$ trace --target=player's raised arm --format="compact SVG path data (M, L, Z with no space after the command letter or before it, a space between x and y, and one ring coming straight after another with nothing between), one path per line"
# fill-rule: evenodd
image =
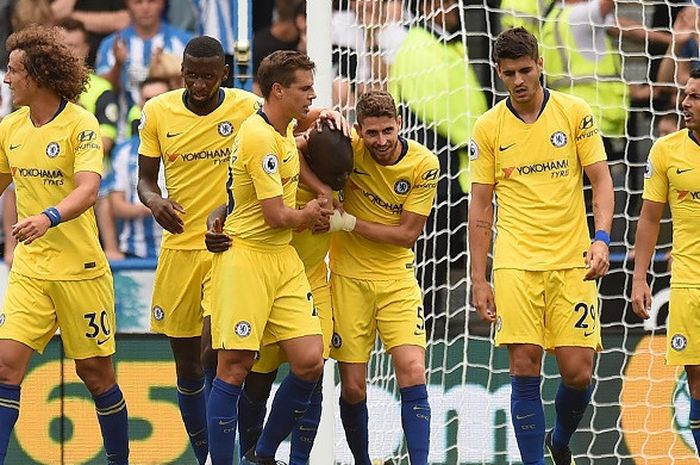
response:
M609 266L609 246L614 206L614 196L613 185L608 166L606 161L600 161L583 168L591 183L593 194L593 214L596 234L586 256L586 263L590 267L584 279L590 280L602 277L607 273Z

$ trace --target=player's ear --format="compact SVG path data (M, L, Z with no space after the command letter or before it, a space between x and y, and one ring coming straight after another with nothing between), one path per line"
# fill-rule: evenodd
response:
M543 56L539 56L537 60L536 61L538 67L541 73L543 70Z
M361 126L359 122L355 122L353 125L353 127L358 135L361 137Z
M401 115L397 115L396 120L398 128L398 131L400 131L402 127L402 119Z
M224 64L222 77L221 79L221 83L222 83L226 82L229 76L230 70L230 68L228 64Z

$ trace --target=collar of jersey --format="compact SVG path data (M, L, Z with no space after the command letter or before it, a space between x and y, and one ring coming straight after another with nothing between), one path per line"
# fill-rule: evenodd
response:
M550 97L550 93L548 89L544 86L544 97L542 105L540 110L537 116L537 119L542 114ZM524 122L524 121L517 112L513 106L509 96L506 100L506 105L513 115L517 118Z
M218 101L216 106L212 110L209 114L213 113L215 111L219 108L223 102L225 98L225 93L223 89L219 87L218 94ZM188 90L187 92L186 88L182 94L182 98L183 104L189 111L193 111L188 107L186 99L188 94Z
M700 142L698 141L694 135L692 130L688 129L688 135L691 140L697 145L700 146Z

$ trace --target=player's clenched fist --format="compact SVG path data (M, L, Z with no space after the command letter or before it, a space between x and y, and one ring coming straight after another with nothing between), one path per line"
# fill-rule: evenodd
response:
M184 232L183 221L179 214L185 214L185 211L181 205L172 200L156 196L152 197L147 204L157 222L166 230L174 234L178 234Z
M480 317L485 321L492 323L496 321L496 308L494 300L493 291L491 286L488 282L479 280L472 283L472 303L476 309Z

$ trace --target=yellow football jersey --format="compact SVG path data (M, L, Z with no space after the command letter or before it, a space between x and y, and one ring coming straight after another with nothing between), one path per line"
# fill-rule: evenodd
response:
M344 209L359 219L387 225L398 225L403 210L428 217L433 204L439 173L439 160L429 150L417 142L401 138L402 152L398 161L394 165L384 166L376 163L360 137L353 132L352 142L354 161L354 168L345 187ZM395 279L414 273L414 254L412 250L400 246L372 241L354 232L337 232L332 235L330 250L331 271L336 274L358 279L382 280Z
M48 123L38 128L31 122L28 107L24 107L5 117L0 124L0 172L12 174L16 192L18 217L22 219L40 213L48 207L56 205L75 189L75 172L88 171L102 174L103 152L98 122L92 114L75 104L64 102L62 110ZM96 278L107 271L107 261L98 240L98 233L93 209L90 208L78 217L49 229L45 235L29 245L20 242L16 249L12 268L14 272L31 277L48 280L78 280Z
M306 229L300 232L294 232L292 238L291 245L295 248L307 271L314 270L325 258L329 250L331 233L317 234L312 234L311 230ZM304 207L308 201L318 197L312 192L302 182L298 186L296 201L296 206L299 210Z
M539 271L585 267L584 256L591 244L586 220L583 193L583 167L606 159L603 142L589 105L577 97L545 89L545 100L540 114L534 123L528 125L517 116L508 99L501 101L477 120L469 150L471 162L471 178L473 183L493 185L497 203L497 232L494 249L494 268L507 268Z
M227 184L228 194L232 198L234 207L228 214L224 229L227 235L271 247L289 245L292 235L292 229L273 229L265 222L260 201L282 195L285 206L295 208L300 169L300 160L293 131L296 124L294 121L289 124L286 136L280 135L268 121L266 115L259 110L255 115L244 122L240 129L234 144L234 152L231 158L229 170L229 179Z
M194 250L205 249L203 237L206 230L206 218L211 211L226 201L226 191L227 169L235 136L243 121L255 112L261 101L254 94L238 89L221 89L221 103L213 112L202 116L193 113L184 104L184 89L178 89L161 95L148 101L143 110L140 128L140 141L139 154L147 157L162 158L168 197L179 203L185 211L181 216L184 222L184 233L174 234L163 231L162 248Z
M700 188L700 147L689 130L685 129L660 138L653 144L646 167L643 199L661 203L669 202L673 224L672 272L671 287L700 287L700 279L697 273L700 268Z

